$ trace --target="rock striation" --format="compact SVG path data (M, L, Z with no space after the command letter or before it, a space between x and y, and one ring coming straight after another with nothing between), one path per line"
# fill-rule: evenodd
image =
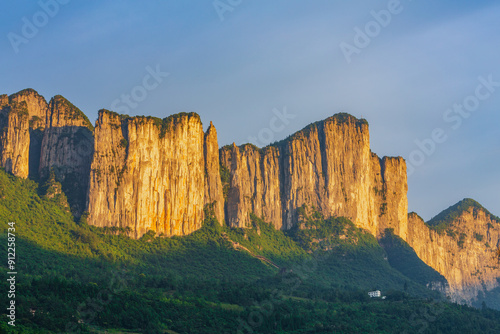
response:
M370 231L375 235L380 235L387 228L394 228L396 233L406 236L407 230L407 196L406 165L402 158L379 158L370 151L368 126L367 122L346 114L338 114L321 122L314 123L283 141L274 145L261 149L248 144L240 147L234 145L221 148L221 163L230 173L226 203L227 221L233 227L248 227L250 223L250 212L273 224L276 228L289 229L297 223L298 219L297 209L305 205L309 208L319 211L325 216L345 216L353 220L357 225Z
M29 148L30 138L28 114L26 103L21 103L13 102L2 106L0 114L0 125L1 129L0 136L0 145L1 165L8 172L20 177L24 178L28 177L29 171Z
M44 98L32 89L26 89L8 97L4 95L0 98L2 133L0 140L2 167L13 174L23 178L29 177L44 182L49 176L50 171L54 170L56 180L62 184L62 189L67 195L73 212L77 217L84 211L85 207L91 159L93 152L93 128L87 117L77 108L61 96L55 96L48 104Z
M30 141L25 143L29 145L29 176L37 180L39 176L39 171L41 148L43 133L47 123L49 122L48 115L48 110L49 106L45 98L32 89L26 89L11 95L8 99L13 103L25 103L28 111ZM22 177L26 177L24 174Z
M62 184L63 191L67 194L68 200L74 214L78 216L85 212L86 197L88 188L90 171L94 145L93 126L82 112L62 96L58 95L52 98L48 106L47 119L43 133L40 149L39 175L42 180L48 179L51 170L54 171L56 180Z
M449 295L453 301L461 303L470 303L475 300L481 295L499 286L498 278L500 277L499 257L497 251L500 245L500 220L492 215L476 202L467 199L454 206L462 208L453 215L446 223L437 227L427 224L415 213L409 213L408 243L422 260L441 274L447 279L450 288Z
M150 117L126 117L104 110L100 110L95 132L95 152L91 167L89 197L88 201L89 223L98 226L114 226L131 230L131 235L138 238L150 230L166 236L188 234L200 228L204 215L205 205L213 203L216 214L223 222L223 197L219 169L216 131L212 124L205 135L199 115L192 113L175 115L162 120Z

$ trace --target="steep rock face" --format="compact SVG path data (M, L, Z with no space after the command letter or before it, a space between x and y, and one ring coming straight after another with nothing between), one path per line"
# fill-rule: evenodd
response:
M230 172L230 184L228 192L226 208L227 210L227 220L231 226L240 227L251 227L250 222L250 213L253 213L271 223L279 230L282 226L282 213L280 187L280 177L279 150L274 147L269 147L261 150L251 145L245 145L240 148L235 145L221 148L221 162Z
M205 134L204 143L204 148L205 170L206 175L205 184L205 204L213 204L214 213L219 222L222 224L224 223L224 201L220 170L219 148L218 143L217 132L211 121L210 125Z
M9 96L3 94L0 98L0 108L10 105L16 109L16 106L23 105L27 113L26 118L29 130L29 137L23 135L22 138L18 137L18 141L14 143L4 143L5 147L10 146L11 155L13 154L20 157L17 168L12 169L8 168L14 175L25 178L29 175L37 177L40 155L42 132L45 127L48 106L46 100L33 89L26 89ZM19 127L7 130L11 132L19 132ZM6 126L16 124L13 118ZM11 159L11 157L6 157L6 159ZM26 153L27 149L30 152Z
M11 173L19 177L27 178L29 173L29 148L30 138L28 114L26 103L21 103L13 102L7 105L4 105L0 113L0 125L1 129L0 142L0 149L1 163L7 172Z
M285 225L289 229L296 221L296 209L304 204L315 207L326 216L345 216L351 218L357 225L365 228L376 223L370 221L369 213L370 161L369 136L367 123L348 116L340 115L312 125L291 137L284 145L284 163Z
M441 274L447 279L450 287L449 294L453 301L463 303L470 303L476 299L481 292L489 291L498 286L497 278L500 277L499 260L496 252L500 244L500 222L484 210L479 208L470 207L454 218L450 225L439 233L435 229L431 229L416 213L409 213L408 235L407 242L422 260Z
M49 120L47 119L48 113L48 105L44 97L38 94L35 90L31 89L26 89L14 94L9 97L9 100L18 103L25 102L26 104L29 115L30 127L33 129L38 129L43 130L46 126Z
M406 164L403 158L399 157L385 157L381 159L372 153L372 169L371 173L372 179L371 191L373 192L371 207L371 213L374 221L378 223L376 236L380 236L387 227L393 229L395 234L406 240L408 224L407 216L408 208L407 193L408 189L407 185ZM370 226L366 229L370 230Z
M55 96L49 103L46 128L43 132L43 138L41 143L39 173L40 179L45 179L49 176L50 170L54 171L56 180L62 184L63 191L67 194L70 205L74 214L78 217L85 209L87 190L94 145L93 128L86 116L77 108L61 96Z
M222 198L222 187L216 183L204 189L210 178L210 174L218 174L218 164L214 166L213 131L209 129L206 136L210 141L205 144L205 136L199 116L195 114L178 114L162 120L146 117L127 118L107 111L100 111L95 134L95 152L92 164L88 207L90 224L101 226L113 226L132 229L131 236L140 237L149 230L167 236L188 234L200 228L204 213L204 205ZM205 155L209 156L210 164L205 165Z
M366 122L345 114L338 114L323 121L312 124L278 144L260 150L250 145L226 147L221 150L221 164L231 172L227 200L227 221L232 226L246 227L249 223L249 214L253 213L271 223L277 228L289 229L297 223L297 208L304 205L320 212L326 216L343 216L351 218L358 226L366 229L378 236L387 228L392 227L402 234L406 235L407 215L407 199L406 166L403 158L388 158L380 159L370 152L368 126Z

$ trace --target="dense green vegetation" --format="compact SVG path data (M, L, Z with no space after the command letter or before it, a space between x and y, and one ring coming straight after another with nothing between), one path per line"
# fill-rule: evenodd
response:
M25 333L96 332L119 330L141 333L238 333L349 333L492 333L500 331L500 313L488 309L480 310L446 303L422 285L392 268L385 259L387 255L372 236L356 227L346 218L325 218L313 211L308 217L304 212L302 228L285 234L252 215L253 228L242 230L221 226L208 211L203 228L185 237L157 238L150 232L137 241L122 235L120 229L102 229L86 225L84 214L76 223L56 185L51 183L42 187L30 180L20 180L1 171L0 176L0 254L5 260L7 251L6 229L10 220L16 222L16 268L18 272L16 291L16 328L9 327L5 315L0 320L0 333ZM381 289L387 300L369 299L366 292L372 289ZM0 289L7 292L6 269L0 273ZM7 305L7 293L0 293L0 305ZM264 258L275 264L278 268L266 262Z
M376 238L368 232L356 227L350 220L343 217L333 217L325 218L313 208L309 210L304 206L298 210L301 226L291 230L289 234L301 247L309 252L324 254L318 257L318 269L314 277L314 284L319 284L326 287L333 286L339 289L351 289L355 287L366 291L379 289L384 291L391 290L407 291L410 295L432 298L440 298L438 293L428 290L423 283L418 284L391 266L387 259L387 254L379 244Z

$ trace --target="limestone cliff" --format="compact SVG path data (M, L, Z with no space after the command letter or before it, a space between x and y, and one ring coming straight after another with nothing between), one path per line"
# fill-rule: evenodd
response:
M162 120L150 117L125 117L102 109L99 114L95 132L95 152L91 167L88 209L90 214L88 220L90 224L101 226L113 226L130 229L133 237L140 237L149 230L167 236L188 234L200 228L204 213L205 204L214 202L217 214L222 215L222 203L216 203L222 199L222 191L219 174L218 153L213 150L217 143L213 126L204 134L200 117L193 113L175 115Z
M274 147L269 147L261 150L251 145L246 145L239 147L232 145L221 149L221 164L229 171L230 175L228 187L226 207L228 223L232 226L239 227L250 227L250 213L253 213L271 223L279 230L282 226L282 202L280 190L281 188L280 154L278 149Z
M26 103L21 103L13 102L7 105L4 105L0 113L0 125L1 129L0 138L0 151L2 167L8 172L20 177L24 178L28 177L29 171L29 147L30 139L28 113Z
M49 121L48 118L48 104L43 96L39 95L34 89L25 89L10 96L9 98L10 102L25 103L27 107L29 123L30 138L29 142L25 142L21 145L29 145L29 176L38 180L39 174L39 170L41 147L44 129ZM26 177L24 174L22 177Z
M39 177L44 180L49 176L50 170L54 171L56 180L62 184L63 191L67 194L70 205L74 214L79 216L85 209L87 190L94 145L93 128L86 116L76 107L63 97L58 95L50 100L47 115L47 121L43 135L40 152Z
M380 159L370 151L368 125L365 120L359 120L347 114L338 114L323 121L312 124L281 142L263 149L259 149L251 145L245 145L239 148L234 145L221 149L221 163L230 173L227 201L227 222L233 226L246 227L249 223L249 214L253 213L271 223L277 228L290 229L297 221L297 209L304 205L319 211L325 216L343 216L351 218L358 226L366 229L378 236L388 227L393 227L402 235L406 235L407 217L407 199L406 166L403 158L388 158Z
M41 132L45 126L48 105L44 98L32 89L26 89L10 96L4 95L0 96L0 109L2 109L3 127L4 138L0 141L3 148L2 161L2 166L8 171L19 177L25 178L31 175L38 174L38 161L40 156Z
M409 213L408 235L407 242L422 260L441 274L447 279L450 287L449 294L453 301L464 303L470 303L476 299L481 292L489 291L499 285L497 280L500 276L499 258L497 252L500 242L500 220L492 215L477 203L466 199L449 209L452 213L446 221L442 221L439 225L431 226L427 224L415 213Z
M48 105L44 98L32 89L26 89L7 97L3 95L0 99L2 107L2 138L0 138L2 166L8 171L19 177L39 179L42 183L48 178L50 170L54 170L56 180L62 184L62 188L67 194L73 212L77 217L84 211L85 206L91 160L93 152L93 144L92 125L82 112L61 96L54 97Z
M10 103L9 102L8 95L4 94L3 94L1 95L0 96L0 109L4 109L2 108Z
M204 141L205 176L205 204L213 205L214 213L219 222L222 224L224 223L224 202L223 191L220 173L220 163L218 139L216 130L211 121L210 125L205 134Z
M30 127L33 129L39 129L43 130L49 121L47 118L48 114L48 105L44 97L38 94L35 90L31 89L26 89L11 95L9 98L10 102L16 102L18 103L25 102L26 104L29 115Z

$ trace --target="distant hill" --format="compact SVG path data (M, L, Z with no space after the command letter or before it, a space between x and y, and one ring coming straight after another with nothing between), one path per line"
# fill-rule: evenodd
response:
M448 208L437 215L427 222L428 226L436 230L442 230L449 226L457 218L462 214L470 208L472 208L475 210L482 210L488 214L492 219L500 223L500 218L492 214L480 204L476 201L469 198L463 200Z

